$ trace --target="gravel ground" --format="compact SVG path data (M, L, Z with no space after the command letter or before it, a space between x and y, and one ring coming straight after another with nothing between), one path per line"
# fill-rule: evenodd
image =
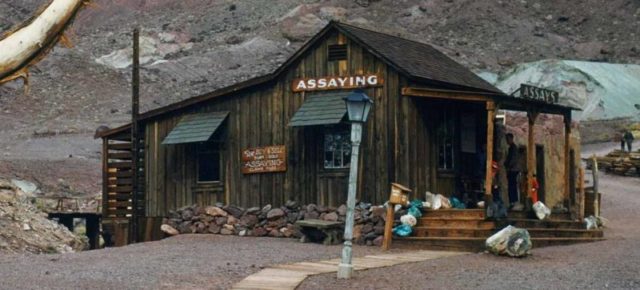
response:
M602 216L609 220L605 232L606 241L593 243L532 249L532 256L522 259L499 257L483 253L460 256L423 262L357 272L355 279L348 281L339 281L331 274L312 277L304 281L297 289L469 289L603 289L640 289L640 224L640 178L614 176L600 173L600 185L603 195ZM612 148L603 145L590 148L596 153L607 152ZM585 153L589 155L591 150L587 149Z
M316 244L301 244L294 239L245 237L212 235L182 235L156 242L142 243L119 248L114 248L62 255L12 255L0 256L0 289L200 289L225 289L247 276L256 272L267 265L293 262L328 259L339 257L341 246L324 246ZM357 256L380 252L378 247L356 246L354 250Z

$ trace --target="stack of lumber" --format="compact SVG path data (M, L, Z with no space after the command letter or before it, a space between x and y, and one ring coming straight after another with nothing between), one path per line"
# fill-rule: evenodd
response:
M633 152L624 152L620 150L615 150L603 157L596 157L598 164L599 169L618 175L629 176L640 176L640 150ZM588 163L590 168L591 164Z

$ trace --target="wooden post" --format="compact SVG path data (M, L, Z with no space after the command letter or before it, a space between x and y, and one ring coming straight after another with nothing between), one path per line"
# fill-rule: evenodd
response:
M594 210L594 214L596 217L600 215L598 208L599 208L598 201L599 190L598 171L599 171L598 167L598 163L595 154L591 156L592 167L593 189L594 199L593 204Z
M536 163L535 152L534 127L536 119L538 115L538 112L528 111L528 131L527 154L527 184L526 188L527 192L523 195L523 204L525 204L526 208L529 208L529 204L528 204L532 188L533 175L535 174Z
M578 208L578 219L580 222L584 218L585 206L585 188L584 184L585 180L585 174L584 170L581 166L579 172L579 187Z
M494 151L494 129L495 121L494 123L495 115L495 101L487 101L486 105L487 113L487 133L486 160L486 166L484 195L485 205L486 209L492 201L492 183L493 175L492 173L493 169L492 167Z
M390 203L388 203L387 207L385 225L383 241L382 248L384 250L389 250L392 240L392 230L394 219L394 205Z
M138 153L139 142L138 133L139 96L140 77L139 74L139 29L135 28L133 32L133 45L132 80L132 104L131 143L131 152L132 160L131 164L132 176L132 190L131 194L132 202L132 215L130 225L131 232L129 241L134 244L138 239L138 175L138 160L139 162Z
M108 209L109 205L108 204L109 200L108 191L108 179L109 181L108 172L108 140L105 136L102 140L103 141L102 148L102 193L102 216L107 218L108 214Z
M564 135L564 156L565 160L564 177L565 186L564 190L565 194L565 198L570 200L570 206L575 206L575 192L573 193L570 192L570 180L571 176L570 171L571 166L570 161L571 160L570 155L570 147L571 125L571 113L569 112L564 115L565 134Z

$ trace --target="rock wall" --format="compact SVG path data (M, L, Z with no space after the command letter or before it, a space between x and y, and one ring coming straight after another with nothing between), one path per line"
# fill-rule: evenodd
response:
M169 235L188 234L214 234L248 236L262 236L292 238L300 238L301 234L295 225L296 221L301 220L318 219L328 221L344 222L347 209L344 204L336 208L313 204L300 206L296 201L287 201L285 205L279 208L275 208L269 205L262 208L254 207L246 209L231 205L225 206L221 204L206 207L194 205L181 208L170 212L169 216L163 219L161 230ZM368 245L381 245L385 221L385 207L360 202L356 206L354 216L355 223L353 236L355 244Z

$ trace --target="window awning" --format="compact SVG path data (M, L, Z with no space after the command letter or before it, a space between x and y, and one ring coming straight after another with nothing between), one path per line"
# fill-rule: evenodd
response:
M165 138L162 143L163 145L174 144L181 144L208 141L220 126L229 114L228 110L219 112L213 112L192 114L184 116L169 134Z
M326 92L310 95L309 95L305 101L291 119L288 125L291 126L303 126L326 125L337 124L341 122L347 112L345 101L342 99L351 92Z

